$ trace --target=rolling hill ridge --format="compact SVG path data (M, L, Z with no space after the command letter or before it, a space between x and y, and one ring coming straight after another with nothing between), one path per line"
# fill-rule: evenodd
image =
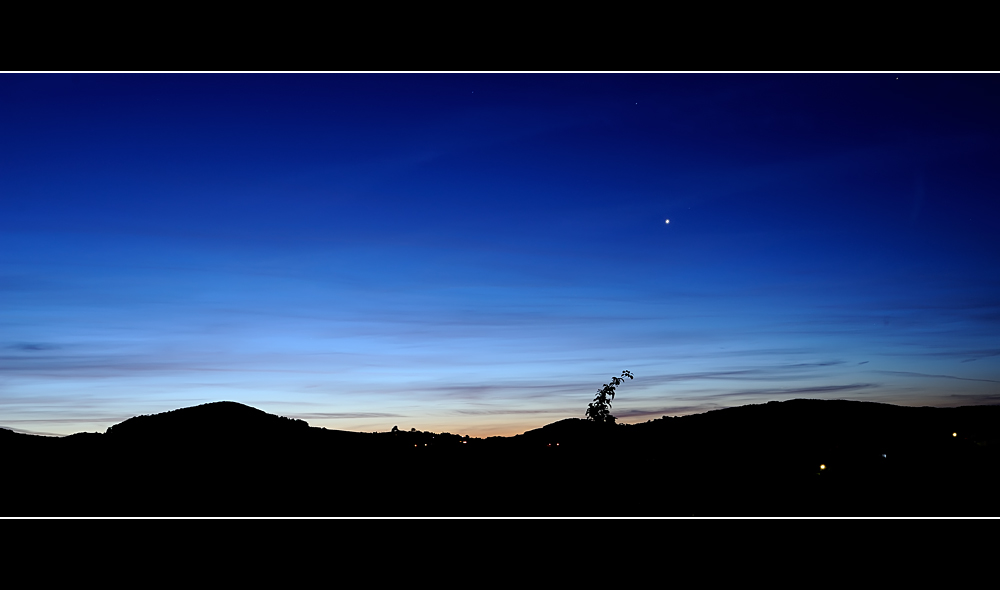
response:
M33 436L0 429L0 447L9 460L8 515L464 515L800 515L946 515L993 510L986 491L995 484L1000 462L1000 406L931 408L836 400L789 400L607 427L580 419L566 419L511 437L469 438L445 433L411 432L358 433L310 427L305 421L276 416L236 402L218 402L125 420L101 433L82 433L61 438ZM600 506L585 491L609 485L621 503Z

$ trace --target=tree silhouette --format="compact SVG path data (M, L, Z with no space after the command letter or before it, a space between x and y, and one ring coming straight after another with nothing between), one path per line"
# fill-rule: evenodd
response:
M625 376L632 380L633 376L628 370L622 372L621 377L613 377L610 384L605 384L603 388L599 390L592 403L589 404L586 413L587 419L591 421L603 424L615 424L616 418L610 413L611 401L614 399L616 387L623 383Z

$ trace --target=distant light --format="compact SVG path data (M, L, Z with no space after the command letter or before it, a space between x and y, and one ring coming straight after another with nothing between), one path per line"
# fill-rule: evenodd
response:
M821 464L820 467L821 470L825 470L826 468L825 464Z
M670 222L669 218L668 220L667 218L665 221L666 224L669 224Z
M885 458L886 458L886 454L882 454L882 457Z
M957 433L954 433L953 431L953 437L957 437Z

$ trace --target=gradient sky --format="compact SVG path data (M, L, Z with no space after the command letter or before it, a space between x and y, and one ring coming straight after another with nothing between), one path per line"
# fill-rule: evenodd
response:
M100 431L129 417L228 399L328 428L365 431L414 428L476 436L511 435L568 417L581 417L598 389L626 368L637 377L621 386L612 411L623 423L796 397L944 406L1000 403L1000 77L993 74L3 74L0 85L0 426L37 434Z

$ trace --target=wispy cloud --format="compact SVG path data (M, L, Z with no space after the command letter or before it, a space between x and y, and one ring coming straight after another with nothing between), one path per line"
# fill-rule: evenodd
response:
M940 374L928 374L916 372L898 371L886 371L876 371L875 372L884 374L901 375L925 377L953 379L957 380L1000 383L1000 380L979 379Z
M713 394L704 397L704 399L711 399L745 397L759 398L766 400L773 397L785 397L793 395L810 394L827 394L877 388L882 385L871 383L852 383L854 384L819 386L784 388L751 389Z
M803 372L810 369L835 366L846 364L842 361L829 361L825 362L785 364L743 369L737 369L654 375L641 377L643 383L655 384L699 380L733 380L737 381L784 380L801 379Z
M305 420L340 419L372 418L391 417L403 417L403 415L394 413L372 412L351 412L329 413L318 412L314 413L299 413L289 414L289 417Z
M554 409L516 409L494 408L486 408L482 409L458 409L453 412L461 415L497 415L520 414L536 415L537 414L560 414L564 415L571 414L578 414L583 415L583 411L573 411Z
M960 362L966 363L967 362L972 362L983 358L987 358L1000 355L1000 350L989 350L985 351L982 351L978 353L971 353L974 355L973 358L968 358Z
M54 350L60 348L59 346L45 343L19 343L8 346L8 348L17 350L32 351Z
M958 401L960 403L967 403L971 402L971 405L1000 405L1000 394L984 395L956 394L949 394L946 399Z

